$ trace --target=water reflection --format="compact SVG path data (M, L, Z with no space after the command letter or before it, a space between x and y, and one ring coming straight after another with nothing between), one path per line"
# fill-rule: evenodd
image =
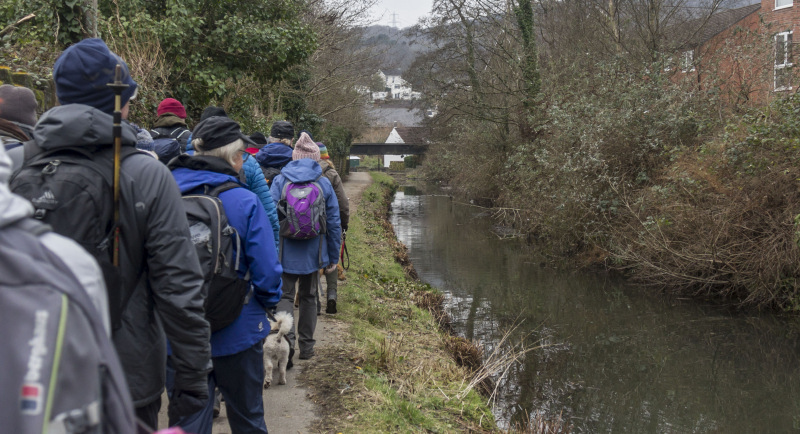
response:
M521 322L519 337L547 347L531 353L502 381L496 417L501 424L524 420L527 414L539 413L547 417L561 416L573 423L575 432L789 432L800 430L800 373L797 320L738 313L692 301L674 300L617 282L607 277L574 272L556 272L525 261L525 246L515 240L501 239L493 234L484 210L458 203L447 196L416 196L399 191L393 204L393 223L399 239L406 244L420 278L448 293L447 305L458 333L491 347L512 324Z

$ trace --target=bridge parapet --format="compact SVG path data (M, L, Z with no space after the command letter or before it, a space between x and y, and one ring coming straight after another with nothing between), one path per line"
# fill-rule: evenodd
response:
M409 143L352 143L350 149L350 155L420 155L425 153L429 146L425 144Z

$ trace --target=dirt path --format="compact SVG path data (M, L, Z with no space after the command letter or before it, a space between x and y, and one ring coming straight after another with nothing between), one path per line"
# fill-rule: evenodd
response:
M278 385L275 380L272 386L263 392L265 411L265 417L269 434L287 434L306 433L311 431L311 424L317 419L316 406L310 397L310 391L301 385L299 380L305 369L313 368L314 359L300 361L295 354L293 369L287 371L287 385ZM327 346L335 345L344 330L344 324L336 320L336 315L323 314L318 319L317 325L314 336L317 342L316 347L321 349ZM350 211L351 215L355 213L363 190L373 181L367 172L356 172L350 174L344 185L345 191L350 201ZM231 433L226 416L223 404L220 416L214 420L213 434L226 434ZM162 398L162 409L159 420L159 428L165 428L167 424L167 417L166 413L167 399L165 394Z

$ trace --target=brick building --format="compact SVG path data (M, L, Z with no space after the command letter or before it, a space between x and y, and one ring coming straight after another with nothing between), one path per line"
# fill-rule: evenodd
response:
M733 104L752 103L762 103L796 89L799 84L793 66L793 35L800 22L800 0L796 5L793 0L764 0L760 3L719 12L703 23L690 23L689 27L701 29L678 51L675 61L667 68L674 71L674 79L698 88L719 90L721 101Z

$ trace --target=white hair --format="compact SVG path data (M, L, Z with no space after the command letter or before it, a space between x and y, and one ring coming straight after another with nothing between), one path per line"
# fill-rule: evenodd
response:
M268 139L269 144L270 143L282 143L292 148L294 148L293 141L293 139L289 138L283 138L281 139L270 136Z
M192 140L192 144L196 151L197 155L204 155L216 157L223 159L232 166L236 166L236 161L244 147L244 143L242 139L238 139L228 144L221 147L208 150L203 150L203 145L204 143L202 139L197 138Z

